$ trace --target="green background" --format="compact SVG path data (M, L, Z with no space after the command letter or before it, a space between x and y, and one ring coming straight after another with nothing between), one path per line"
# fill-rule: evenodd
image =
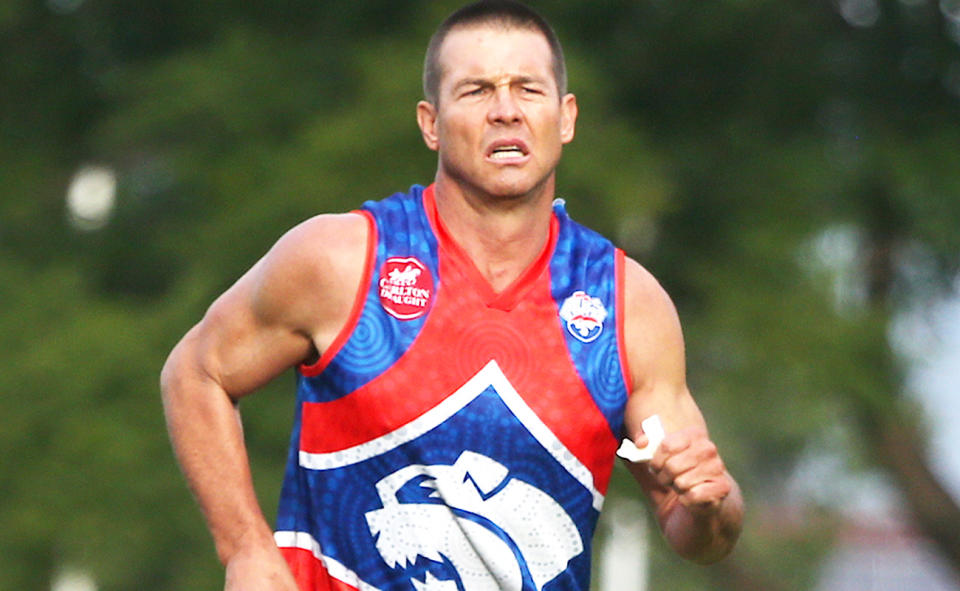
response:
M748 501L747 530L732 557L709 569L683 564L652 538L650 589L810 590L841 524L839 503L791 493L790 482L803 479L809 489L835 490L803 467L812 450L830 450L842 474L880 474L900 495L911 524L933 541L944 560L960 566L960 511L928 467L928 423L906 380L914 360L890 344L891 327L902 314L929 306L951 292L958 268L960 216L960 5L954 1L896 0L556 0L535 3L560 32L580 110L577 138L565 151L557 186L574 218L610 236L658 277L676 301L686 332L691 386ZM158 373L168 351L209 305L289 227L317 213L344 211L433 177L436 156L422 145L414 120L423 51L434 26L459 3L443 1L125 2L118 0L3 0L0 17L0 589L45 590L64 568L89 572L103 591L221 589L223 577L208 534L169 450L158 392ZM269 517L274 514L293 406L292 375L241 404L258 492ZM69 217L64 198L77 170L90 165L110 168L118 176L117 204L103 227L77 226ZM631 496L636 488L619 472L611 494Z

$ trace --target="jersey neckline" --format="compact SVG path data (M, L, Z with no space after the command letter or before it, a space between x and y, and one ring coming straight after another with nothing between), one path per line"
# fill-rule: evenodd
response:
M469 281L478 292L485 304L489 307L505 311L512 310L530 290L548 266L556 245L559 231L559 224L555 213L551 213L548 239L537 258L509 285L502 292L496 292L466 252L453 237L440 218L436 204L433 183L424 189L422 197L423 206L430 224L437 238L439 249L452 259L466 274Z

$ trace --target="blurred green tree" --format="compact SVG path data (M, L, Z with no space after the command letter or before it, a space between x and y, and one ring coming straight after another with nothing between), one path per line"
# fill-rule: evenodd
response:
M169 349L216 295L253 263L286 228L318 212L343 211L432 177L435 156L423 147L413 119L423 48L434 25L459 2L167 3L135 9L117 0L8 0L0 9L0 295L6 313L0 316L0 441L4 462L0 501L0 588L46 589L60 568L89 569L102 589L216 589L222 580L208 536L168 450L157 392L157 373ZM883 467L899 484L918 523L955 565L960 565L960 515L928 467L922 420L905 389L904 362L886 336L893 319L907 307L941 296L957 273L960 175L952 161L960 88L957 16L934 2L893 0L860 2L629 0L539 2L561 32L582 114L576 141L567 149L558 184L575 217L613 237L658 276L675 298L686 327L692 385L749 500L752 515L741 547L728 561L708 569L684 565L658 547L653 562L653 586L680 589L809 589L831 532L830 507L808 508L799 522L770 521L807 450L843 431L852 462ZM244 404L246 431L260 496L268 515L275 507L292 408L291 383L280 381ZM100 230L73 226L63 199L76 170L92 163L116 172L116 205ZM848 268L837 268L837 257L831 236L850 246ZM612 494L631 494L633 486L619 474Z

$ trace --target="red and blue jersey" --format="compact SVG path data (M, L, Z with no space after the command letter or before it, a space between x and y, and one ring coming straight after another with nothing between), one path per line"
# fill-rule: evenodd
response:
M559 201L554 206L548 242L537 260L508 288L496 294L447 231L438 216L432 186L414 188L362 207L371 228L364 282L346 328L316 364L299 368L297 408L275 537L303 590L462 591L583 591L589 587L591 542L623 430L623 413L629 390L623 341L623 253L601 236L570 220Z

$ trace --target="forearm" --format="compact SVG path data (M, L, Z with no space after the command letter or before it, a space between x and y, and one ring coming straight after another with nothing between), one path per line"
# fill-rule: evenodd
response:
M677 496L671 494L657 512L658 520L665 537L672 548L682 557L701 564L711 564L720 560L730 553L738 538L742 527L743 515L743 502L740 490L731 477L732 487L729 494L714 507L689 507L682 504Z
M233 401L218 383L186 360L182 350L175 350L164 369L162 377L162 394L167 425L173 448L182 470L204 514L221 560L224 564L245 544L272 545L272 534L255 496L238 410Z

